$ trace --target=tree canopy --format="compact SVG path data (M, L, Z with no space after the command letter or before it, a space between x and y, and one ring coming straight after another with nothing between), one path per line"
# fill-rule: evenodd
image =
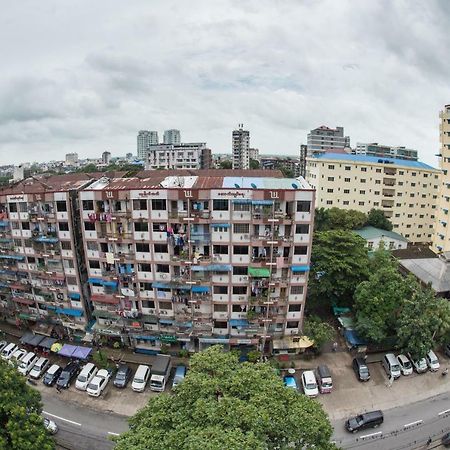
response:
M317 208L315 215L315 227L316 231L341 230L352 230L361 228L367 223L367 215L363 212L351 209L347 210L334 207L329 209L321 208Z
M43 424L43 420L40 414L42 411L42 406L40 400L40 393L26 385L26 379L17 372L16 368L1 360L0 363L0 449L31 450L53 450L55 446L53 439L50 437Z
M191 367L186 377L173 394L164 394L151 398L147 406L130 419L130 430L116 438L116 450L223 450L251 450L305 448L332 449L337 448L330 441L332 429L325 413L319 403L285 387L270 365L263 363L239 363L236 355L231 352L223 352L221 346L214 346L191 357Z
M331 341L334 335L334 328L326 322L323 322L318 316L312 315L305 319L303 327L303 333L314 342L313 347L316 351L320 352L322 346L327 342Z
M369 225L377 228L382 229L389 231L393 230L393 225L385 215L383 211L384 210L376 209L371 209L368 214L367 217L367 221L366 225Z
M311 272L309 280L309 296L312 302L331 305L335 303L341 306L352 306L354 292L359 283L367 279L369 259L365 240L351 231L341 230L332 230L330 231L315 232L313 242L311 261Z

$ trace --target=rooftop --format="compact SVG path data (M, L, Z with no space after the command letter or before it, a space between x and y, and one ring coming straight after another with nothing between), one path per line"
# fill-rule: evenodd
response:
M318 159L336 161L346 161L363 163L372 164L393 165L406 167L411 168L430 170L438 172L439 170L422 162L416 161L405 160L394 158L384 158L376 156L363 155L359 155L336 153L324 153L310 156L311 159Z
M363 239L368 240L386 237L386 238L393 239L405 242L409 241L400 234L371 226L366 226L362 228L354 231L357 234L363 238Z

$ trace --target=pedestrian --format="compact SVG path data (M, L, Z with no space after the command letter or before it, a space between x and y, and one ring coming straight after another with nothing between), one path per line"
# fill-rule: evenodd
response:
M56 389L59 395L61 393L61 389L59 385L56 385Z
M429 437L426 443L427 447L428 446L432 443L432 439L433 438Z
M335 352L336 352L338 347L338 343L335 341L332 346L332 351Z

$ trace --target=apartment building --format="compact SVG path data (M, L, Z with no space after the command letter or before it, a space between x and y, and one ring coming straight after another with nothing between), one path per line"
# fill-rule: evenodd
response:
M147 160L146 169L150 170L159 169L209 169L212 163L211 150L206 147L206 143L182 143L180 144L162 144L149 146L147 150Z
M272 170L276 169L290 172L295 177L300 176L300 163L298 158L285 156L262 156L260 159L260 165L262 169L268 170Z
M81 226L93 315L97 319L93 329L98 334L120 340L141 352L158 352L163 345L180 346L192 350L200 350L217 342L228 348L251 347L268 348L276 340L297 339L302 329L312 240L314 192L303 179L274 178L259 171L218 171L176 172L147 171L133 179L102 178L79 192Z
M352 154L357 154L373 156L382 157L401 159L416 161L418 160L418 151L413 149L409 149L405 147L396 147L378 144L379 143L357 143L356 148L352 150Z
M181 135L179 130L175 129L168 129L170 130L165 130L163 136L163 142L164 144L168 144L179 145L181 142Z
M434 231L436 216L437 193L439 182L440 171L426 164L416 161L401 160L393 158L380 158L372 156L328 153L324 153L307 158L307 182L316 189L316 207L354 209L367 213L373 208L382 209L393 225L393 231L399 233L413 243L426 243L431 242Z
M232 132L232 165L233 169L249 169L250 165L250 155L249 151L250 141L250 132L243 129L243 124L239 124L238 128Z
M344 136L344 128L342 127L330 128L326 126L321 126L310 131L307 136L307 147L308 155L328 151L342 151L346 148L350 147L350 136Z
M444 106L444 108L440 113L440 139L439 166L442 171L441 180L439 187L438 206L436 216L435 232L432 243L432 249L436 252L446 252L450 251L450 228L447 226L449 221L450 197L450 104Z
M86 287L87 281L83 276L83 259L77 195L78 191L90 183L95 174L72 174L60 176L42 176L26 179L12 186L0 190L0 309L4 318L10 322L25 327L38 327L46 333L54 332L60 336L69 336L75 339L83 338L89 321L88 294Z
M147 150L150 145L159 145L158 131L140 130L137 136L137 155L138 159L145 160L147 155Z

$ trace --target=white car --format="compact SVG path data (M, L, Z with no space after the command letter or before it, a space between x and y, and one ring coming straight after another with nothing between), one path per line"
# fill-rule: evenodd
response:
M313 371L309 370L302 373L301 380L304 392L306 396L311 397L315 397L319 394L317 382Z
M1 351L1 355L0 355L3 360L9 360L17 349L18 349L18 346L14 343L8 343Z
M42 357L38 359L38 360L33 367L30 372L29 375L30 378L37 379L41 377L45 372L49 366L51 362L46 358Z
M428 369L427 363L425 358L421 358L420 360L413 360L410 354L408 354L408 356L412 363L414 370L418 373L423 373L427 371Z
M405 355L402 354L397 357L397 359L399 363L401 372L405 376L411 375L413 373L413 369L412 365L410 361Z
M6 341L0 341L0 352L9 344Z
M47 418L43 418L44 426L47 430L49 433L53 435L57 433L58 429L58 428L57 424L53 421Z
M430 371L438 371L440 367L440 364L438 359L436 355L433 351L434 350L430 350L427 354L426 357L426 361Z
M87 363L82 369L79 375L78 376L75 384L75 388L81 390L86 390L88 386L91 381L95 376L97 374L98 370L94 364L92 363Z
M9 364L17 366L19 366L20 362L24 356L28 355L28 351L24 349L17 349L8 360Z
M111 376L111 372L105 369L100 369L95 376L91 381L88 386L86 390L89 395L97 397L100 396L109 381Z

